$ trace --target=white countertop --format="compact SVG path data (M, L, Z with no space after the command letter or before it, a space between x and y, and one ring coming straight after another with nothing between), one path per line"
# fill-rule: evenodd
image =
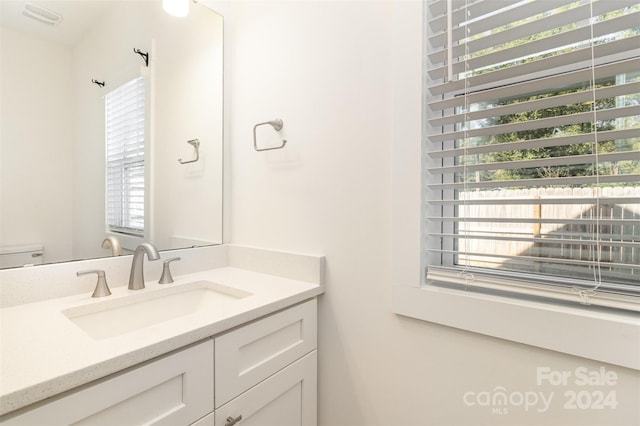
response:
M321 294L324 288L319 284L251 271L235 267L226 266L174 277L175 283L163 285L148 281L144 290L128 290L125 286L112 288L112 295L105 298L91 298L91 292L3 308L0 312L0 416L179 348L225 331L247 322ZM252 293L248 296L229 303L217 310L196 313L156 324L118 336L97 340L89 336L64 315L62 311L69 308L125 297L142 292L154 292L200 280L206 280Z

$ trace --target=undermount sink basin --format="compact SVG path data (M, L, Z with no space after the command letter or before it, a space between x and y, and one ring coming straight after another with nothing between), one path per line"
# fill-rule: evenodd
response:
M156 291L142 291L138 294L112 300L107 300L64 310L64 315L91 337L98 340L121 335L153 325L200 312L218 309L224 305L251 295L252 293L208 281L195 282Z

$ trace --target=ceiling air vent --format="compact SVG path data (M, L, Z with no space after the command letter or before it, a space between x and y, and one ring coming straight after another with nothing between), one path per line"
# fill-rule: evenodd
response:
M23 15L48 25L55 25L59 24L62 20L62 15L49 9L43 7L34 3L27 2L24 6L22 13Z

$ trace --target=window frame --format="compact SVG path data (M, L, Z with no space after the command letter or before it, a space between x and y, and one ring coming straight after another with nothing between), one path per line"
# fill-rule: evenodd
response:
M514 298L498 294L484 294L455 289L423 286L421 240L422 231L421 178L422 169L421 148L422 119L423 15L424 2L419 1L395 9L395 26L393 71L394 101L391 157L392 161L391 173L392 279L392 311L396 314L516 342L640 370L640 318L632 312L616 311L591 307L571 306L539 300ZM509 321L496 321L506 317Z
M125 249L133 250L140 243L146 241L152 241L154 237L153 227L154 221L154 212L152 198L154 167L151 160L154 154L154 135L153 131L154 111L153 105L154 93L154 80L153 61L149 62L149 67L141 66L137 64L128 66L124 65L117 67L117 71L108 73L108 79L109 87L119 87L136 78L143 77L144 83L145 118L144 123L145 144L144 149L144 183L145 187L144 200L144 232L140 234L127 233L111 228L107 222L106 200L107 194L107 183L106 162L105 158L104 193L105 210L104 215L104 231L107 236L114 236L118 238ZM104 151L106 154L106 137L103 141L104 145ZM104 114L104 98L103 94L102 104ZM106 126L106 117L103 113L104 123Z
M146 127L147 117L146 89L147 83L144 75L137 75L107 93L104 97L105 107L105 203L106 210L105 215L105 226L108 233L128 235L134 237L143 237L145 232L144 207L144 200L146 196L144 189L142 194L143 208L142 228L113 224L112 220L122 221L132 217L132 209L130 203L132 197L128 194L132 181L141 177L143 186L145 182L146 159L145 154L147 143ZM112 139L116 144L114 152L120 154L134 147L136 154L142 153L142 158L133 161L125 158L110 160L109 155L111 150L108 130L109 122L109 109L107 105L109 96L125 96L123 95L142 97L143 105L136 104L134 113L136 119L141 113L143 118L142 126L136 124L136 131L142 130L143 140L134 142L120 139ZM110 216L110 201L120 199L121 204L115 217ZM115 188L110 190L110 184L114 178L112 175L120 175L120 184ZM115 104L119 109L124 107L120 104ZM116 128L122 131L122 126ZM126 90L125 87L134 87ZM130 169L134 170L131 174Z

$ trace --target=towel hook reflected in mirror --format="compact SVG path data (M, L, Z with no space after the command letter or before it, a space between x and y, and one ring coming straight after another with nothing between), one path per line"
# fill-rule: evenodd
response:
M178 161L181 164L186 164L195 162L199 160L199 147L200 143L199 139L191 139L193 140L189 140L186 142L194 147L196 156L195 159L187 161L183 161L182 158L179 158Z
M144 62L145 62L145 66L148 67L149 65L149 54L148 52L144 52L139 49L135 48L133 48L133 52L141 56Z
M283 126L283 120L278 118L273 120L256 124L253 128L253 135L254 149L257 151L264 151L278 149L282 148L286 145L287 141L283 139L281 145L279 146L267 148L258 148L257 144L256 135L256 127L264 125L271 125L276 131L280 131Z

